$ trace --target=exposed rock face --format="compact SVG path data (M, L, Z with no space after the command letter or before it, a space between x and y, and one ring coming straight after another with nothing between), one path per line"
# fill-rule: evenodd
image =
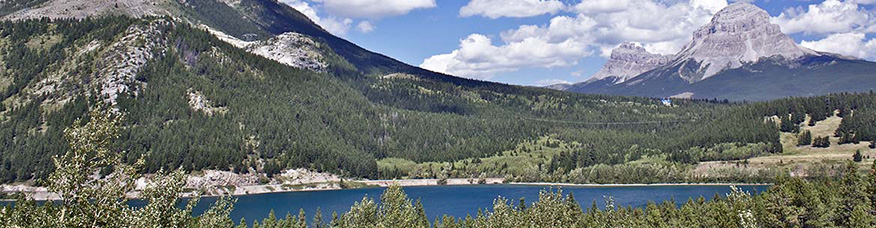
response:
M253 53L276 61L289 66L316 71L323 71L328 65L324 60L320 50L321 44L306 36L298 33L291 32L287 32L271 38L266 41L259 41L248 44L245 49Z
M191 108L196 111L200 111L210 116L211 116L215 113L223 114L227 112L227 107L217 107L213 105L211 101L204 96L204 94L199 91L190 88L187 91L190 109Z
M590 78L587 82L606 79L610 79L615 84L622 83L633 77L667 63L671 60L671 56L651 53L646 50L642 47L636 44L627 42L622 44L617 48L612 51L610 58L603 67L603 68Z
M278 62L293 67L315 71L319 72L325 70L328 66L323 55L321 50L322 44L305 35L293 32L289 32L281 34L264 41L247 42L228 35L220 31L204 26L220 39L228 43L252 53Z
M712 76L724 70L742 67L746 63L756 62L762 58L770 58L779 57L785 60L794 60L806 56L819 56L817 52L799 46L788 36L782 33L778 25L769 22L770 15L765 11L749 3L734 3L718 12L712 19L710 23L699 28L693 35L693 40L680 51L673 62L673 66L684 64L698 64L698 70L691 72L679 72L679 76L690 82L695 82Z
M547 88L562 91L564 91L568 89L568 88L572 86L572 84L560 83L562 84L557 84L546 86L544 87Z
M79 19L91 16L124 15L135 17L148 16L171 15L169 8L170 0L50 0L33 8L25 9L11 13L3 18L15 20L22 19L34 19L46 17L53 18L77 18Z
M117 97L123 93L130 92L136 96L139 92L144 83L134 79L141 68L145 67L148 61L153 58L155 54L162 54L166 47L167 43L165 36L160 28L163 26L172 26L172 22L161 20L145 25L133 25L125 32L125 36L115 43L111 44L108 51L106 51L103 57L105 66L92 82L107 103L115 105Z

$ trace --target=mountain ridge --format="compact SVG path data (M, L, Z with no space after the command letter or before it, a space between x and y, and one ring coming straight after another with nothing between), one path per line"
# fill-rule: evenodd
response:
M748 3L734 3L716 13L711 21L694 32L691 42L687 44L668 62L645 71L622 82L614 82L601 79L590 80L570 86L565 90L574 92L655 97L667 97L744 100L768 100L791 96L804 96L821 95L838 92L864 92L876 88L876 72L870 70L875 63L831 53L813 51L797 44L788 36L782 33L778 25L772 24L766 11ZM837 77L837 83L808 83L811 82L826 82L825 77ZM757 83L737 82L731 79L745 80L758 77ZM853 72L842 67L857 67ZM832 75L833 71L842 72L842 75ZM772 76L774 79L767 80L766 76ZM778 89L772 92L766 88ZM711 80L714 76L721 79ZM603 69L611 66L607 63ZM794 78L788 75L799 75ZM768 73L764 71L768 67Z
M611 52L609 59L602 69L592 76L588 81L604 80L610 78L614 84L622 83L629 79L666 63L672 60L672 56L650 53L644 48L637 44L625 42Z

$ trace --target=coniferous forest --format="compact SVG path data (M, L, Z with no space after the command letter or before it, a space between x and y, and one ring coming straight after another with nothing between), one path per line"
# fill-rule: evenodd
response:
M310 217L303 210L297 215L288 214L280 219L272 212L265 219L248 223L244 220L235 226L229 215L234 206L234 199L222 198L200 216L192 216L192 210L199 198L183 199L178 196L186 182L181 168L171 172L160 170L155 182L144 191L142 196L148 203L145 207L135 208L127 206L125 193L133 187L142 160L132 165L121 164L122 154L110 148L110 144L119 137L121 116L111 112L91 111L87 124L77 119L72 127L64 131L70 149L54 161L57 167L46 181L49 188L63 196L62 202L41 204L21 197L15 206L0 207L0 222L6 227L344 227L873 227L876 223L876 161L868 173L859 173L857 166L851 163L835 177L818 180L808 180L779 175L775 184L766 192L755 195L733 188L730 194L709 199L702 198L689 199L679 207L675 202L649 203L645 208L617 207L609 197L604 207L598 207L595 202L588 208L582 208L571 193L567 195L560 190L543 190L536 203L515 203L500 197L495 200L492 208L461 218L440 215L433 222L425 215L422 202L409 199L400 186L390 186L380 197L380 204L367 196L342 213L333 212L331 218L324 218L319 210ZM91 170L98 170L108 166L115 166L114 172L105 179L94 181L87 177Z
M838 110L844 121L835 134L845 139L839 143L868 142L874 140L873 121L875 94L841 94L804 98L792 98L760 103L731 103L714 100L674 100L671 106L662 105L658 99L578 94L454 78L420 77L413 72L383 72L359 69L323 46L330 67L322 73L294 68L240 50L199 29L165 18L106 17L97 19L33 20L1 23L2 94L0 180L5 183L45 179L54 167L50 158L68 149L62 137L62 130L106 98L93 86L112 62L113 45L140 28L149 28L166 36L153 44L152 57L128 84L132 89L115 98L116 108L126 115L120 137L111 147L127 153L122 160L128 164L145 155L144 174L177 167L187 171L209 169L234 171L239 173L272 171L300 167L364 178L393 177L392 171L378 169L376 159L399 158L416 162L448 162L485 157L513 149L527 141L549 136L576 145L572 152L555 158L564 160L561 176L577 168L621 165L645 157L663 157L672 165L694 164L704 161L731 160L782 152L778 132L797 132L808 115L811 122L825 119ZM191 108L189 97L196 92L207 98L215 113ZM139 41L125 44L146 47L148 42ZM729 146L751 150L712 149ZM554 166L546 172L554 173L559 166ZM97 50L87 52L88 45Z

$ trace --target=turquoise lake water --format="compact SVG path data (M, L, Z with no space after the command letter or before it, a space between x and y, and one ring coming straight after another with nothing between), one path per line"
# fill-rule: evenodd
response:
M248 223L265 218L273 209L278 217L284 217L288 212L297 215L300 208L305 209L309 222L319 206L325 220L330 220L333 211L340 213L347 211L354 202L359 201L366 195L379 202L379 197L385 188L366 188L358 189L323 191L277 193L243 196L238 196L231 217L237 222L244 217ZM493 185L471 185L467 186L437 186L405 187L404 191L414 200L421 199L425 210L432 222L436 217L444 214L463 217L469 214L476 215L478 210L491 208L494 199L500 196L507 198L516 205L523 196L528 204L536 201L540 190L552 188L547 186ZM589 208L595 200L601 208L606 196L611 196L618 206L644 207L649 201L659 202L672 199L679 205L691 198L704 197L711 200L717 193L722 197L731 191L729 186L649 186L599 187L568 187L561 187L565 194L572 192L583 208ZM215 202L216 198L204 198L196 209L196 213L200 213ZM767 190L770 186L741 186L739 187L754 194Z

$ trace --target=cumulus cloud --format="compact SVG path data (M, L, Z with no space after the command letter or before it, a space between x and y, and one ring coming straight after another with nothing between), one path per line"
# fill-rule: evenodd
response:
M436 55L426 59L420 66L425 69L466 77L485 80L490 79L497 73L516 71L522 67L544 67L548 68L560 66L567 66L577 64L578 57L590 55L587 46L588 40L568 39L557 42L552 42L544 37L532 37L516 42L507 43L497 46L492 44L492 39L480 34L472 34L461 41L459 48L447 54Z
M517 28L500 33L501 43L494 45L492 39L480 34L473 34L461 40L459 48L448 53L436 55L424 60L420 66L427 69L459 76L482 79L488 79L501 72L510 72L529 67L544 67L548 68L575 65L581 59L597 52L606 57L614 47L623 42L641 42L648 51L666 54L674 54L690 41L693 31L708 22L716 12L727 5L726 0L694 0L671 3L665 1L639 0L584 0L571 7L573 16L556 16L546 25L522 25Z
M376 28L375 24L374 26L370 21L361 21L357 26L357 30L358 30L363 33L369 33L375 30Z
M374 19L407 14L411 11L417 9L423 9L437 7L435 0L312 0L320 3L331 14L349 18L365 18Z
M852 0L843 2L836 0L827 0L823 2L805 7L790 8L785 10L782 14L772 19L773 22L779 24L783 32L791 34L798 33L806 34L817 38L813 40L805 40L801 42L801 46L820 51L835 53L871 60L876 60L876 39L867 40L868 34L876 33L876 12L862 5L875 4L876 0Z
M707 23L715 13L727 5L726 0L694 0L672 4L667 4L661 1L641 0L584 0L573 8L580 13L579 17L591 17L599 23L592 32L598 37L597 41L602 47L602 56L609 56L611 48L622 42L636 42L643 43L646 49L650 51L665 54L674 54L685 44L690 41L691 34L694 30Z
M806 9L802 7L791 8L787 9L778 16L772 19L774 23L779 24L783 32L790 34L796 33L813 34L845 33L869 26L872 26L876 17L872 12L868 11L852 1L841 2L837 0L827 0L821 3L809 5Z
M514 17L519 18L536 16L546 14L553 14L565 8L564 4L557 0L472 0L460 9L460 16L467 17L479 15L493 19L504 17Z
M867 5L872 4L876 4L876 0L853 0L850 2L854 2L854 3Z
M323 18L319 16L316 9L308 3L300 0L283 0L282 2L292 7L300 12L306 16L312 21L320 26L327 31L335 35L341 36L345 35L348 31L352 22L352 20L348 18L328 17Z
M871 60L876 60L876 38L871 39L867 42L866 35L862 33L853 33L839 33L830 35L823 39L815 41L805 41L801 42L802 46L815 50L836 53Z

